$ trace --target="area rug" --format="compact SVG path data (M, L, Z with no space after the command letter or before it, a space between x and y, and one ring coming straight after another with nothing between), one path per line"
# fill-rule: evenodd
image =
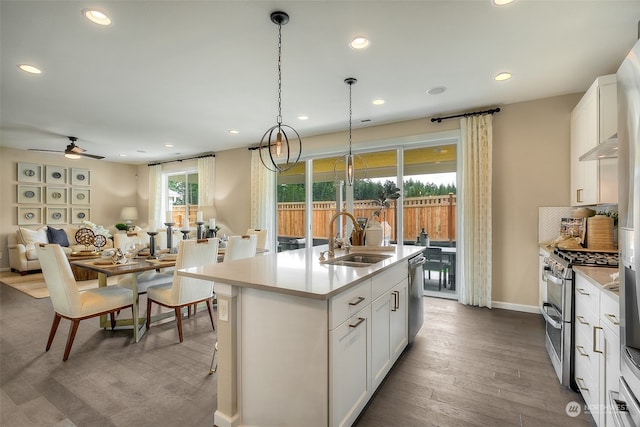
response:
M23 276L19 275L15 275L0 277L0 283L4 284L20 291L34 298L40 299L49 297L49 293L42 273L37 273L33 274L28 274ZM92 279L94 280L80 281L76 282L79 290L81 291L98 287L98 279ZM113 284L118 281L116 277L107 277L107 284Z

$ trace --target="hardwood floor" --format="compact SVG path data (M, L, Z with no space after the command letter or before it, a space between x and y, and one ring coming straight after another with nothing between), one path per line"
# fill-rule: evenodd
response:
M205 311L184 322L185 341L179 344L174 322L154 325L138 344L132 344L130 331L105 331L98 328L97 318L81 322L69 360L61 362L69 323L62 322L50 352L44 350L53 315L50 299L33 299L5 285L0 285L0 423L3 427L26 426L211 426L216 405L216 375L208 375L212 345L216 338ZM542 320L540 316L497 309L492 310L467 307L450 300L425 298L425 325L413 345L403 355L357 423L358 427L419 426L590 426L590 421L584 414L572 419L565 414L565 406L572 401L583 403L578 394L561 387L555 377L544 349Z

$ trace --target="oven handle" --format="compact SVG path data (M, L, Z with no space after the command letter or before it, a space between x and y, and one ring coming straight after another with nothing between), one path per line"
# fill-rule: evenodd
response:
M553 328L558 329L562 329L562 323L564 322L560 322L552 318L547 312L546 308L549 307L553 309L553 310L557 312L557 310L549 303L544 301L543 305L542 314L546 322L550 324Z
M558 285L563 285L563 283L564 279L560 278L558 278L547 272L545 272L545 274L547 281L550 281Z

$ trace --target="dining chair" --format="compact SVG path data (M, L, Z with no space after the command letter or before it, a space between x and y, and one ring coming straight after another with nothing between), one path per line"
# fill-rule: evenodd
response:
M181 308L202 302L206 302L212 326L215 331L212 306L214 282L177 275L178 270L200 266L217 262L217 254L219 242L219 238L181 240L178 245L178 251L175 269L171 284L154 285L147 287L147 315L146 328L150 329L152 303L174 309L180 342L183 342L183 337Z
M267 234L267 230L265 229L255 229L249 228L247 231L247 235L253 235L253 234L257 235L257 240L256 247L259 249L266 249Z
M133 308L133 295L131 290L126 289L115 286L110 286L86 290L82 292L79 291L68 260L62 248L55 243L36 247L44 278L55 313L46 348L46 352L50 349L61 318L69 319L71 323L63 357L63 361L67 361L80 321L82 320L103 315L110 314L112 330L115 326L114 312L127 308Z
M423 251L425 258L424 270L430 280L432 271L438 272L439 278L438 277L439 283L438 290L442 290L443 278L446 287L446 273L448 269L449 262L443 258L442 248L438 247L426 247L424 251Z
M235 236L229 236L224 256L223 262L227 262L239 259L249 258L256 255L257 243L258 237L255 233L251 235Z

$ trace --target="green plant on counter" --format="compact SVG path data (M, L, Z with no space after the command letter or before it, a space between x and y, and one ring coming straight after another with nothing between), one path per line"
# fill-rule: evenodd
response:
M127 225L124 223L119 223L115 224L116 229L123 231L126 231L127 229Z
M613 218L614 222L614 227L617 227L618 225L618 212L616 211L601 211L597 212L597 215L602 215L607 216Z

